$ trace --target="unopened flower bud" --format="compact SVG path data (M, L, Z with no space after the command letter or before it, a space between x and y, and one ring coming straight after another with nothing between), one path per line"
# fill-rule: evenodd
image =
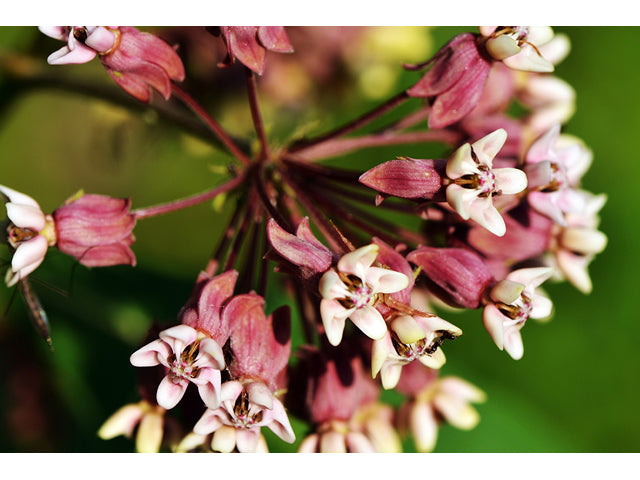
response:
M57 233L57 248L64 253L73 256L82 264L89 267L101 267L117 265L136 265L136 258L130 247L135 238L132 232L136 222L135 218L129 211L131 203L130 199L119 199L101 195L81 194L67 200L64 205L53 212Z
M400 157L394 160L383 163L364 173L358 180L363 184L381 193L401 198L416 199L432 199L442 188L442 179L445 175L446 160L415 159L407 157Z
M407 256L408 260L422 268L423 273L431 283L429 287L435 295L450 305L456 307L474 309L479 307L486 287L494 280L491 272L480 256L468 250L459 248L442 248L420 247Z

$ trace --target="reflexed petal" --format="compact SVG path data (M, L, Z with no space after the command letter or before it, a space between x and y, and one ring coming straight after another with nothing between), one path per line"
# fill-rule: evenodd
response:
M116 40L115 34L109 30L103 27L97 27L93 32L88 35L84 43L89 47L99 52L106 52L112 48L113 48Z
M318 441L318 435L319 434L315 433L310 435L303 439L298 449L298 453L317 453Z
M602 252L605 248L608 240L606 235L600 231L584 228L577 228L569 227L564 229L561 235L561 243L566 249L584 254L594 254Z
M250 429L241 429L243 428L236 429L236 442L237 448L240 453L255 453L258 445L260 433L260 429L255 427Z
M402 370L402 365L399 363L389 363L383 367L381 373L381 379L383 388L387 390L395 388L398 383L401 376Z
M18 227L23 228L29 228L38 232L45 228L46 224L45 216L39 207L20 203L6 203L7 216L12 223Z
M518 360L523 357L524 349L520 329L516 328L508 328L504 335L504 349L514 360Z
M198 333L195 329L186 325L176 325L159 333L160 338L168 342L177 341L181 343L182 348L178 352L178 348L174 348L176 354L181 353L183 347L192 343L197 339Z
M180 379L178 383L174 383L169 376L165 376L158 387L156 398L158 405L168 410L176 406L182 398L189 383L186 379Z
M486 401L487 397L484 391L481 390L474 385L460 378L449 376L439 380L439 390L453 397L466 402L482 402Z
M197 385L200 396L206 406L211 409L219 408L221 400L220 396L221 380L221 376L220 371L209 368L204 368L199 371L199 376L191 380Z
M496 177L496 188L501 191L502 194L515 194L520 192L527 188L527 182L528 184L527 176L524 171L514 168L498 168L492 170Z
M155 453L159 452L162 442L164 427L164 415L158 412L151 412L143 416L136 437L136 451L140 453Z
M364 434L357 432L348 432L345 437L345 442L347 447L347 451L351 453L375 453L377 452L375 448L369 440Z
M97 55L96 51L81 44L77 43L74 49L70 49L67 45L49 55L46 61L51 65L74 64L81 64L89 62Z
M273 405L270 415L272 421L267 424L268 428L284 441L288 443L293 443L295 440L295 435L293 431L283 404L279 400L274 398Z
M437 348L433 354L427 355L421 355L418 359L422 364L432 369L436 370L441 368L446 362L446 357L444 353L441 348Z
M186 453L204 444L206 439L206 435L199 435L191 432L183 438L175 449L176 453Z
M221 400L224 402L235 402L238 397L241 393L244 387L239 381L234 380L224 382L221 387Z
M452 184L446 187L446 195L447 201L462 218L466 220L470 219L470 212L472 204L477 198L478 194L478 190L464 188L456 184Z
M557 161L557 157L554 148L559 137L560 133L560 124L555 124L546 132L532 144L527 153L526 158L526 163L535 163L543 161L550 161L554 163Z
M507 277L510 281L518 282L530 288L534 288L540 285L553 274L553 268L549 267L535 267L533 268L525 268L516 270L510 273Z
M552 28L548 26L528 26L527 41L533 44L537 47L539 47L551 41L554 37L554 33Z
M370 286L374 292L389 293L394 293L402 290L410 284L409 279L405 274L384 268L376 267L370 267L366 272L364 280L366 284Z
M589 294L592 290L592 283L588 271L588 264L591 258L575 255L568 251L561 250L556 253L556 261L563 274L569 282L585 294Z
M515 39L507 35L499 35L499 36L488 39L486 43L487 50L494 59L501 60L519 53L521 50Z
M494 157L499 153L507 139L507 131L501 128L487 135L473 143L472 148L480 163L485 165L490 168L492 168L492 162Z
M62 41L68 41L68 32L65 27L61 26L39 26L38 29L40 32L52 38Z
M168 367L167 358L172 352L169 346L162 340L158 339L144 346L135 352L130 357L130 362L133 366L140 367L145 367L154 366L162 364Z
M223 425L214 433L211 445L212 449L224 453L229 453L233 451L236 445L236 429L229 426Z
M356 309L345 309L337 300L323 299L320 304L320 309L322 321L324 326L325 332L330 343L335 346L339 344L342 338L346 320Z
M529 317L539 320L543 320L548 318L552 315L553 307L552 301L548 298L542 295L538 292L532 299L532 309Z
M391 322L391 328L398 336L398 337L403 343L408 344L414 343L426 337L425 329L411 316L407 315L400 315Z
M223 424L220 419L217 410L207 409L202 416L193 427L193 432L199 435L206 435L215 431L222 427Z
M347 453L347 449L344 435L338 432L333 431L329 431L321 435L320 442L320 452L325 453Z
M538 54L535 48L527 44L523 44L521 52L516 55L507 58L502 61L507 66L512 69L532 72L547 73L554 71L554 66L548 61Z
M504 350L504 331L503 322L505 318L495 305L491 304L487 304L483 310L482 319L483 317L483 323L486 329L500 350Z
M487 199L478 199L472 203L469 212L469 217L492 233L501 237L506 233L506 225L503 218L495 207L494 207L490 197L485 198Z
M382 339L374 340L372 344L371 364L372 370L372 378L375 378L382 368L384 364L390 356L392 357L397 355L393 346L390 334L388 332Z
M457 149L453 156L448 161L446 167L446 175L451 179L455 179L465 175L481 173L471 155L471 145L467 142Z
M273 394L265 384L261 382L251 382L246 386L246 390L249 398L249 401L261 407L271 410L274 406L274 398Z
M131 436L136 426L142 417L143 411L139 404L128 404L119 409L102 425L97 434L102 440L108 440L120 435Z
M340 259L337 265L338 270L345 273L350 273L355 275L364 280L367 271L371 266L377 257L379 246L373 243L357 249L356 250L345 255Z
M8 198L10 203L25 205L40 209L39 205L34 199L27 195L12 189L3 185L0 185L0 193L4 194Z
M515 281L509 279L505 279L497 283L492 289L490 293L491 300L507 304L513 304L520 296L526 287L523 283Z
M465 430L469 430L475 427L478 423L480 419L479 415L475 409L467 403L443 393L439 393L434 397L433 402L435 407L451 425L457 428Z
M319 285L319 291L321 296L325 299L345 298L349 295L349 291L340 278L338 274L335 270L331 269L324 274L320 280Z
M207 366L221 371L225 366L224 355L220 346L216 341L210 338L205 338L200 341L199 350L200 354L196 363L198 367Z
M365 305L364 307L357 309L351 313L349 317L354 324L364 333L369 337L375 340L380 339L387 333L387 326L381 314L375 308L370 305Z
M446 331L452 334L457 337L462 335L463 331L456 326L435 315L428 317L420 316L416 315L418 316L413 317L422 328L427 332L431 332Z
M430 404L419 402L411 409L409 419L411 431L418 451L423 452L431 452L435 446L438 432L438 426L436 418Z

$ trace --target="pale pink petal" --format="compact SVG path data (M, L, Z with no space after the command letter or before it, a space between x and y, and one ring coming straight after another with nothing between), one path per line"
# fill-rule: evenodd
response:
M492 168L492 162L494 157L499 153L507 139L507 131L501 128L487 135L473 143L472 148L480 163L485 165L490 168Z
M20 244L14 253L11 263L11 267L14 272L21 272L21 278L25 278L30 273L43 261L48 249L48 243L45 237L41 235L39 235L21 244Z
M352 453L378 453L373 445L365 435L359 432L348 432L345 437L345 441L348 451Z
M490 296L493 301L508 304L513 304L520 296L524 290L525 286L523 283L509 279L506 279L499 282L491 289Z
M411 433L412 433L416 447L419 452L431 452L434 448L437 440L438 428L437 419L429 403L417 402L410 412L409 420Z
M496 178L496 188L501 191L502 194L515 194L524 190L527 186L527 176L524 171L514 168L497 168L492 170Z
M345 309L337 300L322 299L320 303L320 309L322 321L324 326L325 332L330 343L335 346L339 344L342 338L346 320L356 309Z
M198 332L193 328L186 325L176 325L159 333L159 337L167 342L176 341L180 342L181 346L188 345L194 342L198 336ZM181 352L183 348L180 348L178 352L178 348L174 348L176 354Z
M523 44L519 53L503 60L503 63L512 69L532 72L545 73L553 72L555 66L538 54L535 48L527 44Z
M298 453L317 453L318 443L318 434L314 433L304 438L298 448Z
M428 326L418 321L418 319L422 320L423 317L415 317L408 315L400 315L391 321L391 328L397 335L401 342L408 344L414 343L426 337L426 331L434 331L424 327Z
M385 390L393 389L398 383L401 376L402 370L402 365L399 363L389 363L383 367L381 371L381 379L382 385Z
M495 305L489 304L484 307L482 317L484 326L497 346L500 350L504 350L504 330L503 323L505 318Z
M207 366L219 370L224 369L225 365L224 355L221 347L216 341L207 337L201 340L199 347L200 354L198 360L193 364L198 367Z
M84 43L89 47L93 49L98 52L106 52L112 48L115 44L116 38L115 34L109 30L103 27L96 27L87 37Z
M255 453L258 446L260 434L260 429L258 428L244 429L240 428L236 430L236 442L237 448L240 453Z
M233 451L236 445L236 429L229 426L223 425L214 433L211 445L212 449L224 453L229 453Z
M279 438L288 443L293 443L295 440L295 435L290 424L289 419L283 404L278 400L274 398L272 411L268 412L272 421L267 424L267 427L275 433Z
M38 28L40 32L52 38L62 41L66 42L68 39L68 33L67 29L63 26L39 26Z
M546 132L532 144L527 153L526 158L526 163L535 163L543 161L557 162L557 158L554 149L555 146L560 134L560 124L555 124Z
M472 429L479 423L480 419L479 415L475 409L466 402L443 393L439 393L434 397L433 402L435 407L438 411L446 420L450 424L459 429L468 430Z
M76 64L88 63L97 55L96 51L77 42L75 48L71 49L67 45L49 55L46 61L51 65Z
M602 252L605 248L608 240L605 234L597 230L585 228L577 228L569 227L564 229L561 235L561 242L563 246L570 251L579 252L583 254L596 254Z
M221 400L220 396L221 380L221 374L219 370L208 368L204 368L199 371L198 377L192 379L192 382L197 385L200 396L206 406L211 409L219 408Z
M471 206L478 196L478 191L474 189L470 189L464 188L456 184L452 184L446 187L446 195L447 201L462 218L466 220L470 218L470 214Z
M181 379L175 384L170 376L165 376L159 386L156 395L157 404L168 410L176 406L182 398L189 383L186 379Z
M439 380L439 389L440 391L460 400L467 402L485 402L487 397L484 391L461 378L449 376Z
M589 294L592 290L592 283L588 271L588 264L591 258L575 255L569 251L561 250L556 253L556 261L563 274L569 282L585 294Z
M524 349L520 329L516 328L510 328L505 331L504 338L504 349L514 360L518 360L523 357Z
M347 453L347 449L344 435L338 432L334 431L330 431L321 435L320 442L320 452L325 453Z
M388 331L380 340L374 340L372 344L371 363L372 377L375 378L383 367L389 357L397 355L393 346L390 333Z
M12 223L18 227L23 228L28 228L38 232L45 228L46 220L44 215L39 206L34 206L21 203L7 203L6 206L7 212L7 216Z
M427 355L421 355L418 359L422 364L432 369L437 370L441 368L446 362L446 357L444 353L441 348L437 348L433 354Z
M135 352L130 357L130 362L133 366L140 367L147 367L154 366L162 364L168 367L167 358L172 352L169 346L162 340L158 339L144 346Z
M353 274L364 280L367 271L376 259L379 249L378 245L372 243L366 246L357 249L345 255L338 261L337 268L341 272Z
M155 453L159 452L162 442L164 427L164 416L157 412L152 412L143 416L139 426L136 438L136 451L140 453Z
M221 421L217 410L207 409L202 416L193 427L193 432L198 435L206 435L215 431L222 427L223 423Z
M548 298L538 293L538 294L533 297L532 302L532 308L530 314L530 318L539 319L546 319L551 315L553 310L553 306L552 301Z
M222 384L221 389L221 400L224 402L235 402L239 395L241 394L244 387L239 381L233 380L235 381L227 381Z
M553 274L553 268L549 267L536 267L532 268L524 268L513 271L507 277L510 281L518 282L530 288L534 288L540 285Z
M384 268L376 267L370 267L366 272L364 282L370 286L374 292L389 293L394 293L404 289L409 285L409 279L405 274Z
M552 192L548 192L531 191L528 195L528 200L531 206L540 213L546 216L559 225L564 226L567 224L561 209L558 205L558 201L560 200L560 191Z
M249 401L261 407L271 410L274 406L274 399L273 394L265 384L261 382L251 382L246 386L246 390L249 398Z
M381 314L375 308L370 305L365 305L364 307L354 310L349 317L354 324L366 335L375 340L380 339L387 333L387 326Z
M324 273L319 283L319 291L321 296L326 299L344 298L348 296L350 292L344 284L336 271L332 269Z
M521 51L521 49L518 45L515 39L507 35L498 35L498 36L488 39L486 43L487 50L494 59L498 60L502 60L511 56L515 55Z
M492 233L497 236L503 236L506 232L506 225L503 218L498 211L493 205L491 198L487 197L486 199L479 198L471 204L469 211L469 217Z
M480 173L477 163L473 159L471 153L471 146L468 142L459 147L447 163L446 170L447 177L454 179L467 175Z
M107 440L111 439L120 435L124 435L130 437L143 415L143 411L139 404L130 404L122 407L113 414L101 427L98 432L98 436L102 439Z

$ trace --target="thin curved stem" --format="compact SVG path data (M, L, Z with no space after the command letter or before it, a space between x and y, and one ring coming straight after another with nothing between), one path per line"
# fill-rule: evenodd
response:
M251 160L240 148L216 120L212 118L210 114L196 101L187 93L175 84L172 84L172 92L174 96L182 101L193 113L197 115L218 138L229 151L234 156L243 164L247 166L251 164Z
M245 67L247 81L248 95L250 108L253 122L261 147L261 151L258 157L260 161L264 161L269 156L269 146L259 106L257 92L257 86L255 74L250 69Z
M134 210L130 212L137 219L147 218L172 212L193 206L213 199L219 195L234 189L243 183L246 176L246 172L243 173L232 179L210 190L188 197L158 205Z

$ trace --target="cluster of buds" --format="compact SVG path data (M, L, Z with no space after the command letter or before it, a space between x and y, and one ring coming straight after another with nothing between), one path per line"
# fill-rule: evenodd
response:
M592 154L582 141L561 132L573 112L574 91L552 75L555 65L568 53L568 41L548 27L485 27L456 36L425 63L406 67L411 71L429 69L414 85L354 121L323 134L273 148L262 120L255 75L264 73L267 52L288 53L294 49L283 27L246 27L207 28L228 48L217 66L244 69L258 149L248 153L199 103L173 84L186 76L177 50L153 35L128 27L41 27L43 32L68 44L48 58L50 64L84 63L98 56L115 81L138 100L149 103L153 89L167 101L173 92L237 160L229 180L201 194L133 212L129 200L80 193L47 216L32 198L0 185L0 191L7 199L7 243L14 254L5 281L10 287L33 272L53 245L85 266L135 265L132 230L137 221L214 199L223 193L237 205L218 245L174 324L154 334L129 359L140 371L140 402L123 406L99 429L101 438L135 434L138 451L266 452L269 448L261 427L273 433L302 452L398 452L408 435L419 452L434 450L439 426L443 421L463 430L474 428L480 416L471 404L486 401L484 392L463 379L439 374L446 367L446 346L464 333L449 314L454 309L481 310L478 315L495 345L516 360L524 357L523 329L528 319L546 321L553 313L553 303L540 287L547 279L566 280L587 294L592 288L587 265L606 247L607 237L597 229L605 197L582 190L581 181L592 161ZM396 145L398 155L363 172L327 166L321 160L380 145ZM440 158L413 158L403 155L403 145L417 141L446 143L450 150ZM362 127L405 102L414 102L418 108L371 133L358 133ZM293 305L267 306L272 261ZM394 389L404 398L396 408L381 401L381 392ZM392 213L399 211L421 222L419 229L404 228ZM189 423L171 417L180 408L201 415ZM289 414L306 423L305 433L293 431ZM299 318L301 334L292 340L291 318ZM514 116L514 102L525 112ZM418 127L428 117L428 130Z

